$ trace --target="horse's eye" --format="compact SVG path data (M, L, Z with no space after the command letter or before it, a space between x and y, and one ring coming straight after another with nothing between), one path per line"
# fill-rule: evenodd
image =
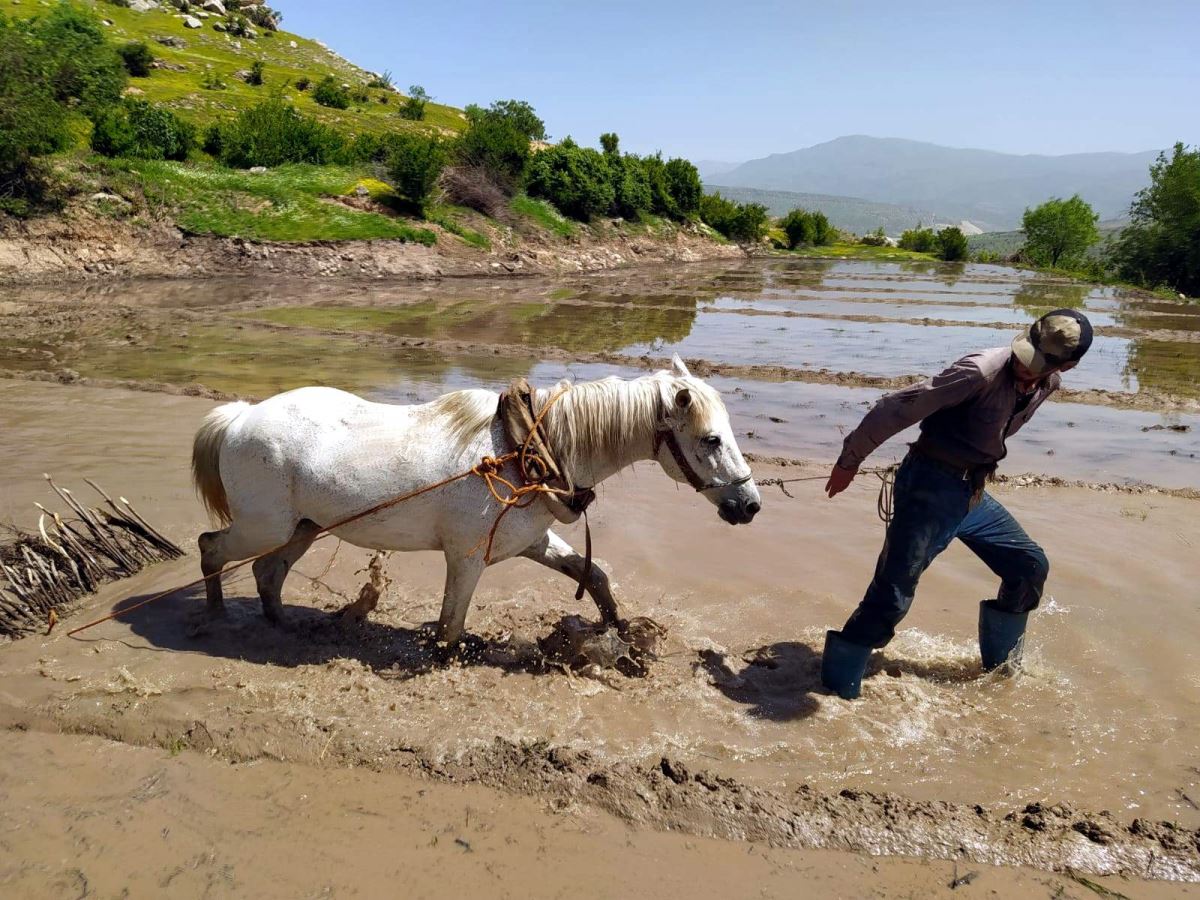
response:
M721 436L714 434L705 436L702 440L702 443L709 448L715 448L720 446L722 441Z

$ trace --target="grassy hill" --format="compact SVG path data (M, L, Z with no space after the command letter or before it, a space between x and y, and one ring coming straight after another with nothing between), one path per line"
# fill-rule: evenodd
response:
M779 217L798 207L824 213L836 228L858 234L865 234L881 227L889 234L898 234L919 224L928 224L941 220L932 212L851 197L727 186L705 183L706 190L719 192L724 197L742 203L757 203L766 207L770 215Z
M258 29L258 38L237 38L213 29L220 16L204 18L200 29L187 28L177 10L167 5L141 12L104 2L85 0L78 4L91 9L107 23L113 42L142 41L148 45L163 68L155 68L149 77L130 79L130 92L149 101L169 107L201 126L253 106L278 91L303 112L350 134L415 128L423 131L458 132L466 125L462 110L433 103L428 104L424 121L411 123L398 114L402 94L383 88L366 89L366 100L341 110L321 106L294 85L305 77L314 84L327 75L353 87L364 87L372 76L317 42L282 30L275 32ZM264 85L252 86L234 74L260 60L265 64ZM13 16L36 14L43 7L25 3L9 8ZM183 42L183 46L175 47L160 43L159 37ZM216 80L226 85L221 90L204 87ZM415 73L404 82L419 80Z

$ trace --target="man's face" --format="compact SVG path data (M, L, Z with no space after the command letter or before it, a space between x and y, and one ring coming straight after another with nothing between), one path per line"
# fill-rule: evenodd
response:
M1014 358L1013 361L1015 378L1023 388L1030 389L1056 372L1066 372L1078 366L1078 361L1070 361L1057 366L1048 368L1040 374L1034 374L1018 359Z

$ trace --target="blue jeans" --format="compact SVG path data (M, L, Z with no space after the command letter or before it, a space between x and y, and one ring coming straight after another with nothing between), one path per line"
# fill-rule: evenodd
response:
M896 473L894 512L872 581L863 599L842 630L844 639L863 646L883 647L894 637L895 629L911 607L920 576L936 556L957 536L1002 580L993 606L1007 612L1026 612L1038 606L1050 565L1042 549L1032 540L1005 508L986 491L972 509L970 483L917 453L910 453Z

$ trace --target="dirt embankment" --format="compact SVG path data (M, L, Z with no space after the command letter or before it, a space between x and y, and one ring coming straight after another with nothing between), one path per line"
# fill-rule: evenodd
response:
M296 243L253 242L240 239L188 234L166 220L143 224L101 216L81 208L70 208L62 215L26 221L0 220L0 284L125 277L210 277L216 275L266 275L310 277L435 277L554 274L606 270L640 263L685 262L745 256L740 247L715 241L698 230L685 227L658 234L632 233L607 225L580 231L572 238L552 239L543 235L528 235L515 239L512 246L495 246L490 250L477 249L444 232L433 247L393 240Z

